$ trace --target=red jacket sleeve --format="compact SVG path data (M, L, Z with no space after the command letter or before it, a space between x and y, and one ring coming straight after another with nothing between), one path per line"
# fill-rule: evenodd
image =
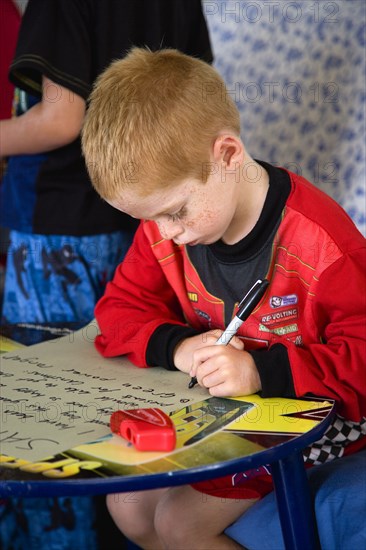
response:
M140 224L131 247L123 262L118 266L113 279L107 286L105 294L97 304L95 310L95 314L101 333L96 339L95 344L99 352L104 356L108 357L126 355L131 362L140 367L146 367L146 349L150 338L157 327L165 323L181 325L186 325L180 305L159 264L152 252L150 244L143 230L143 224Z
M296 394L302 396L308 393L335 398L339 403L338 413L350 420L357 421L366 415L366 291L366 258L365 249L360 249L341 257L324 271L320 278L313 308L313 318L322 329L322 342L310 344L303 348L293 345L287 341L286 345L290 362Z

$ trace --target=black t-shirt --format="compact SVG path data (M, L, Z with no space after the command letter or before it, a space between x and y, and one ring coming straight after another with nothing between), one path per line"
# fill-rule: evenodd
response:
M41 96L42 74L87 100L95 79L114 59L122 58L132 46L147 46L152 50L171 47L211 62L212 56L206 23L204 19L200 0L29 0L22 22L14 61L11 66L9 77L17 86L33 95ZM92 188L81 152L80 137L70 144L48 153L39 160L39 167L34 178L34 199L30 215L32 232L43 234L62 234L83 235L105 233L126 228L134 228L137 222L106 204ZM19 197L22 192L20 178L9 183L8 197L15 194ZM7 197L9 209L13 206ZM20 183L19 190L13 188ZM16 211L11 216L16 217Z

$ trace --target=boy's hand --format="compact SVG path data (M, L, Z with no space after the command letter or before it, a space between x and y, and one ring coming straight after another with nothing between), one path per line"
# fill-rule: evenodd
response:
M186 373L190 373L191 370L194 364L193 356L196 351L203 348L212 347L224 331L216 329L195 336L184 339L176 346L174 353L174 363L176 368ZM244 343L236 336L230 342L229 346L238 350L244 350ZM222 347L221 345L216 347Z
M190 376L196 376L198 383L202 386L208 388L210 395L219 397L240 396L252 394L261 390L261 384L259 375L254 360L250 354L231 345L231 343L228 345L206 346L196 350L193 354L193 366L190 372Z

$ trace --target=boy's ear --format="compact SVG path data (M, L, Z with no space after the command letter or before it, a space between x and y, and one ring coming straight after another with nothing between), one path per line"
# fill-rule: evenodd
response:
M235 167L243 162L244 154L244 147L242 143L241 139L231 134L224 134L217 137L213 145L213 156L214 162L219 164L224 163L226 168L235 169Z

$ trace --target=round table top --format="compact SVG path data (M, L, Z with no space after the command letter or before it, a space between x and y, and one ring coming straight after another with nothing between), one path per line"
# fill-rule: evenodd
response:
M70 496L134 491L186 484L257 468L262 465L271 464L300 451L321 437L334 417L334 402L314 398L306 399L262 398L256 395L239 398L210 398L183 408L171 415L177 434L177 447L170 453L138 451L127 441L113 434L87 444L82 445L37 462L31 462L17 458L0 455L0 496Z

